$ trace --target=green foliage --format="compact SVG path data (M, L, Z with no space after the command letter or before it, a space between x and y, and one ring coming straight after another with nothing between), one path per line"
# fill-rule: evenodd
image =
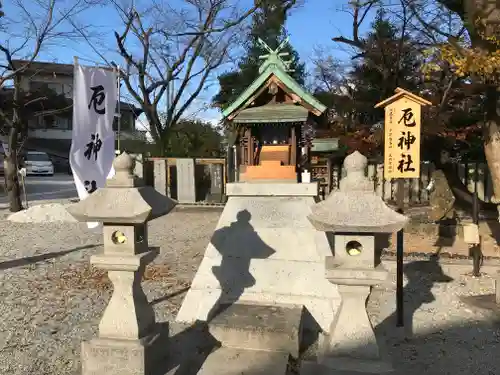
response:
M238 64L238 69L227 72L218 77L219 81L220 91L213 99L212 103L214 107L219 107L223 109L230 105L258 76L258 69L262 62L258 57L267 53L257 42L259 37L274 50L287 36L285 26L288 10L295 5L296 0L266 0L254 14L248 40L245 46L246 52ZM299 83L303 85L305 76L305 64L299 61L298 53L288 44L282 51L289 53L287 59L292 61L290 68L295 71L289 74Z
M357 49L356 53L348 67L344 67L333 61L331 57L323 58L316 62L316 79L319 84L314 94L331 109L335 116L330 116L329 129L331 136L338 136L351 143L351 148L367 150L368 146L379 151L383 144L383 137L378 137L371 125L383 123L384 110L374 108L375 104L393 95L395 88L400 87L425 97L434 104L423 111L423 142L427 143L430 139L446 137L458 140L476 156L480 155L475 139L480 137L474 127L484 114L482 96L478 94L477 88L465 79L458 78L452 74L449 67L424 75L424 67L428 57L422 50L417 34L406 31L402 37L401 27L380 11L368 32L356 41L347 41L351 46L355 45ZM423 146L422 150L431 151L439 155L440 149Z
M375 104L394 94L395 88L400 87L413 91L417 89L420 81L418 52L414 47L414 41L407 35L401 41L401 30L386 17L383 11L379 11L372 25L371 29L362 39L362 45L358 53L353 59L353 63L344 80L340 82L344 89L340 92L336 86L334 90L326 91L324 87L318 88L315 93L316 97L321 98L324 103L330 105L342 116L353 114L351 121L356 125L372 125L383 119L383 110L374 108Z
M168 139L163 156L174 157L223 157L224 151L222 146L223 136L211 124L197 120L180 120L171 130L171 132L167 138Z

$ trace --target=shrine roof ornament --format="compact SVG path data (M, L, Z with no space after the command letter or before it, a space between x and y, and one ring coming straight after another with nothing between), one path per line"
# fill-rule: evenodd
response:
M286 52L282 52L288 42L288 37L282 41L276 49L271 48L259 37L258 42L268 53L258 57L264 61L259 68L259 76L254 80L252 84L245 89L241 95L222 112L223 117L231 120L241 111L248 107L263 90L267 86L271 83L273 79L280 82L280 87L285 90L288 94L292 94L300 99L299 103L305 107L316 116L320 115L326 110L325 106L309 93L297 82L288 74L294 70L290 68L293 61L282 59L290 54Z
M289 68L293 60L283 60L282 57L288 57L290 53L286 52L281 52L288 42L289 38L287 36L279 45L275 50L271 49L261 38L258 38L258 42L262 48L268 51L268 54L263 55L259 56L259 59L266 59L259 68L259 74L265 71L269 65L273 64L277 66L286 72L293 72L294 70Z

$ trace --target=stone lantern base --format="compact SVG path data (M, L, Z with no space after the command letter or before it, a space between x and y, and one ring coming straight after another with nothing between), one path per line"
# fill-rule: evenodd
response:
M82 342L81 352L82 366L82 375L131 375L148 374L152 371L151 367L155 364L156 354L154 348L160 335L153 335L139 340L107 339L103 338L95 338L89 341Z
M315 375L330 374L334 371L353 373L381 374L393 371L392 365L378 345L373 328L366 310L366 301L371 291L371 287L385 280L387 276L387 272L381 265L374 268L349 268L335 262L334 257L326 257L326 278L332 283L336 284L341 298L341 303L331 324L329 333L320 337L317 357L311 361L305 361L301 368L301 375Z

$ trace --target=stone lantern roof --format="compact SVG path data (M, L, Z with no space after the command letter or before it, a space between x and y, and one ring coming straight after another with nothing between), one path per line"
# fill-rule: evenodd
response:
M140 224L164 215L171 211L175 206L175 201L159 193L152 186L144 186L142 180L133 175L135 160L125 152L116 157L113 163L115 174L112 178L107 180L106 187L97 190L87 198L72 206L67 209L70 214L80 221L95 222L100 222L112 224Z
M340 182L339 190L331 192L327 199L313 206L312 213L307 217L317 230L327 232L350 233L392 233L398 231L404 227L409 219L389 208L381 198L374 193L373 184L365 175L365 169L367 165L367 158L357 151L345 158L344 165L347 175Z

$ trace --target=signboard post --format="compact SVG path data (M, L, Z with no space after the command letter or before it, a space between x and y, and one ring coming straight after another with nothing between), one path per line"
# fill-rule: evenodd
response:
M420 178L421 116L421 107L432 103L401 88L397 88L394 95L375 105L375 108L384 108L385 112L384 131L384 176L385 180L397 179L397 204L399 213L404 213L404 178ZM404 233L402 228L397 234L397 270L396 303L397 327L404 327L403 310L403 267L404 245Z

